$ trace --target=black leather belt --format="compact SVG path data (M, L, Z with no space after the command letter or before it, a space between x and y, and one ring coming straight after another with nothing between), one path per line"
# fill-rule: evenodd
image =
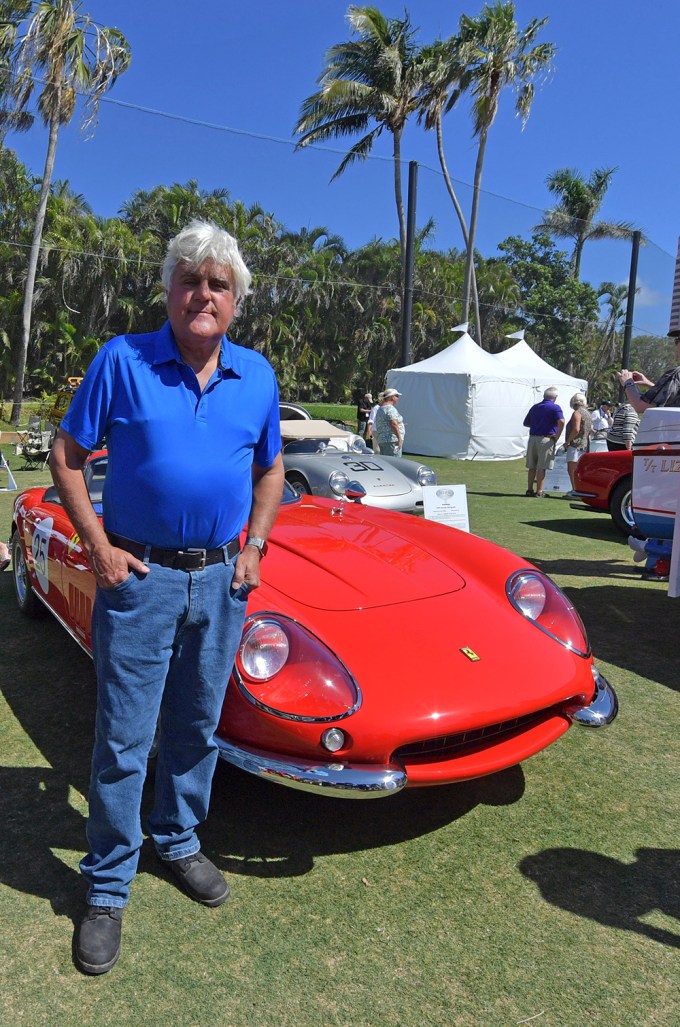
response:
M208 550L204 549L192 548L181 550L175 550L156 547L148 547L142 543L131 540L113 533L107 532L108 539L113 545L126 551L141 560L157 564L166 567L188 571L201 571L207 566L219 563L225 563L234 558L240 551L240 544L238 536L222 547Z

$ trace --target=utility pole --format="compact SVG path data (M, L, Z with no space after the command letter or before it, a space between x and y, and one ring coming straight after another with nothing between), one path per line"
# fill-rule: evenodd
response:
M627 369L630 361L630 351L632 332L639 250L641 237L641 232L637 230L633 232L626 313L624 329L622 360L622 369ZM619 392L619 402L624 402L625 391L621 385Z
M409 161L407 229L402 312L401 341L401 366L405 366L411 363L411 355L410 350L413 295L413 283L416 215L417 183L417 162Z

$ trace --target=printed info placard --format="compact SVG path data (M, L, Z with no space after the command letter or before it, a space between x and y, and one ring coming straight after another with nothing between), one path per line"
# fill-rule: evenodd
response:
M425 518L437 521L468 532L470 531L466 490L466 485L432 485L423 487L424 513Z

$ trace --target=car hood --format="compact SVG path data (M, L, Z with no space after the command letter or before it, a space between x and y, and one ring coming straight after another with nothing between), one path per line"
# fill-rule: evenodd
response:
M262 568L263 581L296 603L322 610L341 611L399 604L456 592L465 586L465 580L447 561L429 552L420 541L410 536L410 515L396 514L391 518L404 518L403 533L391 526L376 523L355 505L345 513L347 504L329 504L323 507L305 504L301 517L289 508L284 515L285 523L278 524L270 536L269 554Z

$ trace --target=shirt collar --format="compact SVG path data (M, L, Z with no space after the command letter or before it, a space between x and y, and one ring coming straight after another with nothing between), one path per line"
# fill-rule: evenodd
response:
M168 319L157 334L157 342L152 363L154 365L175 361L179 363L184 363L178 348L169 320ZM220 351L219 368L222 372L231 371L238 377L242 377L242 363L238 353L238 349L225 335L222 339Z

